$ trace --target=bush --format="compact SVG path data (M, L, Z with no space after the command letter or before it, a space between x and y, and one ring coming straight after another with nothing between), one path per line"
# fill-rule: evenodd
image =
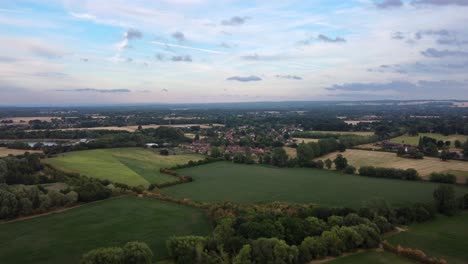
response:
M207 239L206 237L196 236L185 236L183 237L172 237L168 239L166 243L170 256L174 259L177 264L192 264L197 258L197 247L204 247L206 243Z
M436 203L437 209L440 213L447 215L453 215L456 213L457 209L457 205L454 187L445 185L441 185L433 191L433 196Z
M356 170L356 168L355 167L351 165L347 165L344 170L344 173L349 174L354 174Z
M323 258L327 256L327 249L325 245L320 237L306 237L299 247L299 258L302 264L303 263L307 263L315 259L318 259Z
M124 245L124 248L118 247L98 248L87 253L83 255L80 264L152 264L153 253L146 243L138 242L129 242Z
M446 173L437 173L433 172L435 173L431 173L430 177L430 181L434 182L445 183L455 184L456 182L456 176L452 174Z
M287 245L285 241L274 238L259 238L261 239L254 240L251 245L252 249L251 255L254 263L278 263L291 264L296 263L298 259L299 251L296 246L291 246Z
M364 166L359 169L359 175L364 176L380 178L398 179L405 180L412 180L410 181L420 180L419 174L416 170L412 169L405 169L407 170L400 169L388 168L368 166Z

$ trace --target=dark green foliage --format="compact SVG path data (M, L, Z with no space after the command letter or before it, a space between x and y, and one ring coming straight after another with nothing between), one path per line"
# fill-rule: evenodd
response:
M437 173L433 172L435 173L431 173L429 180L433 182L446 183L455 184L456 182L456 176L452 174L446 173Z
M101 248L95 249L83 255L80 264L152 264L153 253L146 243L138 242L128 242L122 247L115 247Z
M439 187L435 189L433 195L436 205L438 211L443 214L448 215L453 215L456 213L457 209L457 205L454 188L452 186L444 185L440 185Z
M413 169L405 169L407 170L400 169L388 168L368 166L364 166L359 169L359 174L362 176L374 177L379 178L385 178L394 179L409 180L413 181L414 180L421 180L417 171Z
M342 171L340 170L344 170L347 167L348 163L346 158L345 158L340 154L338 154L336 158L333 161L334 164L336 169Z
M297 262L299 251L296 246L288 246L286 242L282 240L275 238L260 238L260 239L252 241L251 246L252 250L251 253L252 259L254 263L277 263L292 264Z
M287 166L288 158L288 156L286 152L283 148L279 147L274 149L273 148L272 160L272 164L279 167L283 167Z
M356 172L356 168L355 167L351 165L347 165L343 171L345 172L343 173L350 174L354 174Z
M105 199L111 196L112 193L111 190L102 185L100 182L96 181L90 181L78 187L76 190L79 196L79 200L85 202L89 202L97 200Z
M174 259L177 264L191 264L196 263L197 257L197 247L204 247L207 241L206 237L196 236L186 236L184 237L173 237L167 240L167 246L170 256Z

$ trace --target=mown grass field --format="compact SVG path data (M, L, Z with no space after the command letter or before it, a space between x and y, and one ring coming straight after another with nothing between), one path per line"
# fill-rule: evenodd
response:
M408 259L389 253L390 252L371 250L373 251L364 252L351 255L347 256L340 257L327 263L334 264L362 264L366 263L373 264L415 264Z
M163 167L170 167L179 164L184 164L191 160L195 161L203 158L203 156L194 154L186 154L162 156L156 151L140 148L119 148L117 149L102 149L83 151L71 152L58 157L46 160L46 162L59 169L66 171L75 172L92 177L100 179L107 179L114 182L123 183L133 186L141 185L146 186L152 183L161 183L175 181L174 177L160 173L159 169Z
M427 182L413 182L398 180L381 179L342 174L335 171L310 169L306 168L277 168L254 165L243 165L226 162L219 162L180 170L180 174L192 176L195 180L189 183L177 185L162 189L163 193L180 198L189 198L193 200L208 202L216 202L229 201L243 203L263 203L277 201L315 203L328 206L344 206L357 207L361 206L366 202L375 198L382 198L392 204L401 205L416 202L432 201L432 192L438 185ZM468 188L462 187L455 187L459 195L468 192Z
M88 204L59 213L8 223L0 224L0 264L17 264L40 263L49 264L78 263L83 253L98 247L120 246L129 241L141 241L147 243L155 255L155 260L163 259L168 256L165 244L166 239L173 235L188 235L192 234L205 235L209 233L211 228L203 211L185 206L155 200L132 197L122 197Z
M445 136L441 134L433 133L419 133L419 135L417 136L413 136L405 135L394 138L393 137L390 141L397 143L401 143L413 145L418 145L420 136L421 137L426 136L433 138L437 139L435 140L451 141L451 147L454 147L454 141L459 139L462 143L468 140L468 136L466 135L453 135Z
M342 154L348 161L348 164L355 166L357 168L364 166L372 166L404 169L413 168L417 170L422 176L427 176L433 172L444 172L450 170L456 170L458 175L463 172L468 172L468 162L452 160L446 161L441 161L439 158L425 157L421 160L403 158L399 157L394 153L349 149L342 153L334 152L317 159L325 160L328 158L332 160L335 159L338 154ZM463 177L460 177L460 181L464 182Z
M386 239L393 245L399 244L405 247L415 248L423 250L428 255L446 259L449 263L457 264L468 263L468 212L464 211L462 214L451 217L439 216L436 220L413 225L410 226L408 231L397 234Z

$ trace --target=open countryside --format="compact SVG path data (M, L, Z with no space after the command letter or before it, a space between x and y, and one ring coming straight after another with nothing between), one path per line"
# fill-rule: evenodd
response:
M441 134L433 133L420 133L416 136L403 135L395 138L392 138L390 141L392 142L406 144L413 145L417 146L419 142L419 138L424 136L429 137L437 139L435 140L450 141L451 143L450 147L454 147L454 142L457 140L461 142L465 142L468 138L468 136L466 135L451 135L445 136Z
M0 254L2 263L11 263L34 264L38 263L49 264L78 263L82 254L97 247L108 246L118 246L125 242L135 240L145 242L149 245L155 255L155 259L160 260L168 257L165 244L168 237L175 235L204 235L210 232L211 228L206 217L202 211L181 205L154 200L131 197L122 197L85 205L62 212L30 219L16 221L9 223L0 223L0 238L17 238L0 241Z
M57 168L66 171L79 173L84 175L114 182L126 184L132 186L136 186L140 185L147 186L152 183L162 183L175 181L175 177L160 173L160 169L174 166L178 164L185 164L191 160L196 161L203 158L201 155L193 154L183 154L163 156L156 152L156 150L137 148L120 148L115 149L106 149L81 151L63 154L59 157L48 159L47 162Z
M395 245L398 244L405 247L418 248L430 255L446 259L448 263L459 264L468 263L468 242L466 238L468 237L468 230L467 226L468 220L468 214L466 212L456 216L448 217L440 216L434 221L426 223L416 224L409 226L408 231L393 235L386 240Z
M342 153L335 152L319 158L322 160L329 159L334 160L338 154L342 155L348 160L349 164L354 166L357 168L364 166L371 166L393 168L406 169L413 168L417 170L421 176L428 176L433 172L447 172L448 169L464 172L468 172L468 162L454 160L442 161L439 158L425 157L421 160L417 159L402 158L393 153L378 151L372 151L352 149L349 149ZM461 183L465 183L465 177L460 176L458 178Z
M163 193L174 197L191 199L196 201L211 202L219 202L228 201L244 203L265 203L277 201L300 203L312 203L329 206L339 206L360 207L374 199L383 199L394 205L403 205L407 203L426 202L432 200L432 192L438 184L422 182L411 182L371 178L354 175L343 174L335 171L304 169L273 168L263 166L243 165L221 162L179 170L180 174L193 177L193 182L161 189ZM461 187L456 187L458 194L468 193L468 189Z

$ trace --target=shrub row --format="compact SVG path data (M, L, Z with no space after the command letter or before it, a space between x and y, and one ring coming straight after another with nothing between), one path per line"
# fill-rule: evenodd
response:
M374 177L379 178L384 178L395 179L408 180L413 181L420 180L419 173L414 169L408 169L404 170L402 169L388 168L368 166L364 166L359 169L359 174L362 176Z
M457 179L455 175L447 173L437 173L433 172L435 173L431 173L430 177L430 181L435 182L444 183L455 184Z
M401 247L400 245L394 246L393 246L386 241L382 241L382 245L385 250L397 255L405 257L416 261L421 263L428 264L447 264L447 261L443 259L433 258L428 256L421 250Z

